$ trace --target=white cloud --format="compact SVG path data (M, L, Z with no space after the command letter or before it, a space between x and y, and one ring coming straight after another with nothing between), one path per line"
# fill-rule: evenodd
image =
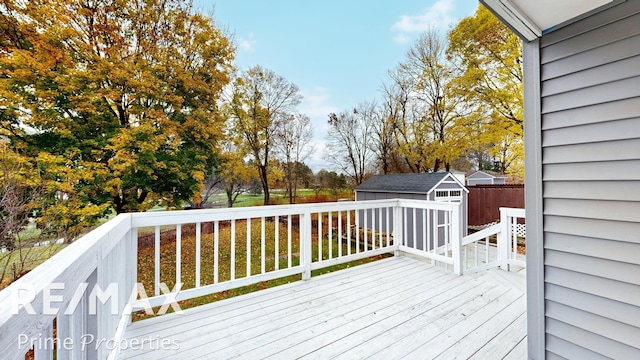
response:
M393 38L394 42L402 44L407 43L408 43L411 41L411 37L405 34L398 34Z
M248 39L241 37L238 40L238 46L239 48L247 51L251 51L253 47L256 43L256 41L254 38L254 34L249 32Z
M322 140L323 141L315 140L315 139L311 141L311 146L313 146L313 150L309 157L305 161L306 165L310 167L316 174L318 171L323 169L328 170L334 170L335 165L329 162L328 161L327 150L327 146L326 141Z
M425 9L424 13L417 15L402 15L398 21L390 29L400 33L394 37L394 41L400 43L405 43L410 41L409 33L420 33L430 29L447 30L450 25L454 24L456 20L453 15L454 11L454 0L438 0L431 6Z
M340 111L335 107L329 103L331 96L328 89L323 87L316 87L311 89L302 89L301 92L303 99L300 105L300 111L305 114L306 114L312 118L319 117L326 121L330 113Z

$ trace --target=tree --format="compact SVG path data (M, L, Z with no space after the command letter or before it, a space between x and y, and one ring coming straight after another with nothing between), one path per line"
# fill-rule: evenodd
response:
M361 184L365 178L365 174L369 171L372 166L373 151L371 151L373 135L373 121L372 119L375 115L375 104L371 103L363 103L351 111L344 111L339 114L331 113L328 120L329 128L327 136L328 140L328 151L331 161L345 173L351 177L352 183L356 186Z
M306 189L310 188L311 185L314 179L314 175L312 170L309 166L304 163L299 162L295 164L295 171L296 175L299 185Z
M379 111L380 115L374 126L376 138L375 139L375 147L379 165L383 173L388 173L392 172L399 173L409 172L419 170L414 168L414 164L409 161L400 150L402 144L408 142L407 132L402 130L407 129L412 90L413 86L399 66L388 72L390 83L383 83L381 90L383 96Z
M28 226L30 218L37 207L42 188L42 184L37 174L34 174L33 166L29 159L12 150L5 141L0 141L0 247L11 251L20 246L17 235Z
M224 148L221 158L222 159L220 168L217 172L221 182L222 187L227 197L227 205L230 209L236 201L239 195L246 191L248 186L251 181L258 178L256 167L244 160L246 152L232 142L227 142Z
M25 272L29 255L39 238L35 236L24 236L20 233L28 227L33 217L38 210L38 206L43 190L42 183L30 158L26 157L10 148L6 141L0 141L0 247L2 251L0 255L0 288L4 287L4 281L12 271L14 280Z
M84 228L93 224L110 212L109 203L92 203L92 194L99 191L96 185L102 182L101 178L105 175L99 165L95 167L93 162L75 161L66 157L43 152L36 158L36 165L43 183L44 194L41 198L39 215L37 220L41 228L55 233L64 238L65 243L69 243L80 234Z
M449 34L449 44L448 55L460 70L460 76L456 79L455 86L459 94L464 97L469 107L475 110L474 118L486 118L480 133L476 132L476 141L479 146L488 145L488 151L491 156L498 157L503 161L503 171L507 171L511 165L522 162L523 109L522 41L482 5L480 5L473 16L462 19ZM523 168L517 164L515 168Z
M5 1L0 10L0 37L3 49L0 59L0 75L4 80L0 86L0 126L6 130L12 145L24 149L29 156L48 155L42 163L60 169L57 177L51 177L49 189L65 187L63 199L90 206L108 205L118 212L144 210L157 203L174 206L199 197L208 173L215 163L222 119L218 107L221 90L229 82L234 52L232 44L208 17L193 12L191 3L177 0L151 0L142 2L130 0L70 0L66 1L39 0L35 1ZM57 222L78 221L65 219L64 202L53 199L48 202L61 217Z
M430 156L432 163L430 170L437 171L444 166L448 172L451 162L464 152L463 143L459 141L459 123L461 107L459 97L452 90L452 82L455 76L453 66L445 56L446 44L444 39L435 29L424 32L408 52L406 61L400 66L408 76L413 79L416 100L412 108L414 112L413 137L415 143L411 148L422 147L419 152ZM420 140L425 134L429 134L429 138Z
M377 106L374 102L372 105L375 109L371 118L372 124L372 133L371 150L375 153L377 165L383 174L388 174L393 166L395 152L394 127L395 106L384 106L387 105L392 105L388 102L381 106Z
M338 174L334 171L330 172L324 169L322 169L316 173L315 178L315 182L314 187L316 191L316 196L320 195L319 194L320 190L325 189L330 189L330 190L336 199L340 191L344 189L347 185L347 181L344 174Z
M276 142L276 147L280 155L284 168L286 186L289 199L289 203L293 204L296 198L298 181L298 165L306 160L313 150L311 142L313 135L310 118L303 114L297 114L289 116L279 123L276 132L277 141Z
M418 172L437 171L442 168L449 169L452 161L457 160L466 150L468 143L462 140L463 115L467 112L462 99L453 89L453 84L456 74L454 64L447 59L445 38L435 30L425 31L408 51L404 60L395 68L388 72L389 82L382 86L383 99L381 109L381 118L375 122L375 147L383 172L387 173L392 165L397 172Z
M243 137L245 146L249 149L253 162L257 168L264 195L264 205L270 204L270 175L273 171L273 153L276 140L276 135L281 123L286 121L302 98L297 86L271 70L256 66L242 73L233 84L232 97L230 104L230 113L235 125L235 131Z

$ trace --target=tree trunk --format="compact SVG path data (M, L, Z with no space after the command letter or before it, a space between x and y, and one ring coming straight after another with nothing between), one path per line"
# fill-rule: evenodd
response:
M297 194L297 190L298 178L297 173L294 173L293 177L292 186L293 189L292 194L292 199L291 203L295 203L296 201Z
M260 165L259 168L261 182L263 190L264 198L264 205L270 205L270 196L268 183L267 166L265 165Z
M441 164L441 160L438 158L436 158L434 163L434 167L433 172L437 172L440 168Z
M126 200L124 196L124 195L117 195L113 197L113 200L115 207L116 214L120 214L124 212L124 208L126 204Z
M227 206L228 208L232 208L233 206L233 192L228 190L225 190L225 191L227 198Z

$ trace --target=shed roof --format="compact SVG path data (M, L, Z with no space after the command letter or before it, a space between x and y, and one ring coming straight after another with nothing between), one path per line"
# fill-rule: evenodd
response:
M506 176L502 176L496 173L495 174L489 171L477 171L467 177L470 178L506 178Z
M355 191L399 192L410 193L428 193L445 178L448 176L455 180L451 174L446 172L437 172L435 173L417 173L397 174L375 175L370 178L357 187Z

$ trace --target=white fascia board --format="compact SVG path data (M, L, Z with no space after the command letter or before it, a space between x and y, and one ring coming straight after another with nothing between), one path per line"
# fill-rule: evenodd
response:
M532 41L542 36L542 30L522 12L508 0L480 0L483 4L489 8L502 20L523 38L528 41Z

